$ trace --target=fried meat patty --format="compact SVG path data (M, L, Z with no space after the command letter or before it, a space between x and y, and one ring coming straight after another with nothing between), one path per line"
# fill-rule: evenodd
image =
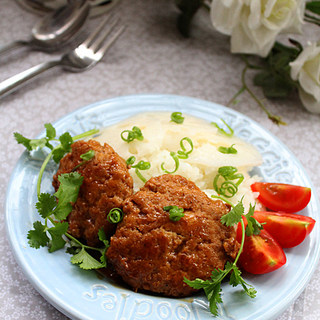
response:
M169 296L186 296L196 291L183 282L185 276L189 281L197 278L208 279L215 268L224 268L225 263L236 255L239 245L235 239L236 234L234 228L227 227L221 224L220 217L231 209L221 201L213 201L192 182L181 176L169 174L151 178L142 189L127 199L123 204L124 218L118 226L115 234L111 237L110 246L107 252L108 261L119 275L135 290L142 289ZM184 209L184 217L175 222L169 219L169 213L162 209L166 206L177 206Z
M67 219L69 226L68 232L76 238L83 239L91 246L98 244L98 230L103 227L106 235L111 236L115 230L115 225L108 222L107 217L110 210L115 207L122 208L123 200L132 195L133 191L133 180L128 171L126 163L108 144L101 145L100 143L94 140L84 141L80 140L72 144L72 151L65 156L60 162L59 168L53 179L53 185L57 191L59 186L58 175L65 173L69 173L73 171L75 167L83 161L79 156L93 149L95 153L93 158L76 169L84 178L83 183L80 189L78 198L72 210Z

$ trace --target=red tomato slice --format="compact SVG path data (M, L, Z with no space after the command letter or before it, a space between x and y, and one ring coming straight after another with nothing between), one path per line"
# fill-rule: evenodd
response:
M254 218L261 223L267 223L262 226L279 244L283 248L291 248L300 244L306 237L312 231L315 224L315 220L310 217L290 213L268 212L262 212L256 211L254 214Z
M266 207L271 210L276 211L281 211L290 213L297 212L301 210L306 207L310 200L311 196L311 189L307 187L298 186L279 183L275 183L257 182L251 185L252 192L259 192L258 200Z
M271 272L278 269L286 263L286 258L285 254L283 250L274 238L265 230L261 230L259 235L246 236L245 239L243 250L239 258L238 263L241 268L246 271L253 274L263 274ZM241 243L241 234L242 236L241 224L239 223L237 231L237 240Z

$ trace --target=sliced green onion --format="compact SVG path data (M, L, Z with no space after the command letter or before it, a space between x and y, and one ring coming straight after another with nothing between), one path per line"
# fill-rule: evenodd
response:
M145 177L141 174L139 170L147 170L151 168L151 166L150 162L144 161L143 160L139 161L136 165L133 165L136 160L136 159L133 155L126 160L126 164L130 166L132 167L130 168L135 168L135 172L136 174L144 184L147 181Z
M170 155L173 159L175 163L175 167L172 171L168 171L168 170L164 168L164 161L161 165L161 168L165 173L170 174L174 173L178 170L179 166L179 159L176 154L175 152L170 152Z
M93 150L89 150L89 151L85 153L80 155L80 158L84 160L83 161L77 165L71 170L74 171L89 161L94 157L95 153L95 151Z
M126 142L129 143L136 139L140 141L142 141L144 138L142 133L139 127L134 126L132 129L133 130L125 130L121 132L121 139ZM127 135L125 138L125 134L127 133Z
M232 137L234 133L234 130L221 118L220 120L225 124L229 131L230 132L227 132L216 123L215 122L211 122L211 124L215 126L218 130L218 132L229 137Z
M218 173L215 177L213 183L214 190L220 195L225 196L223 197L229 198L233 197L238 191L238 186L243 182L244 178L243 174L239 173L235 173L238 171L236 167L230 166L223 166L218 169ZM218 183L220 179L221 178L225 180L219 185L218 184ZM235 182L230 180L238 180Z
M116 224L122 221L124 213L123 212L120 208L114 208L110 210L107 216L107 220L111 223Z
M169 216L170 220L175 221L179 221L183 216L184 218L184 209L177 206L167 206L163 207L163 210L169 212Z
M171 115L171 121L172 121L178 124L182 124L183 123L185 118L183 117L181 112L173 112Z
M233 143L230 147L226 147L220 146L218 149L219 152L226 154L237 154L238 151L233 147L234 145Z
M180 144L181 150L178 151L178 158L183 159L187 159L189 155L193 150L193 144L192 140L188 137L184 137L184 138L180 140ZM184 141L185 141L189 144L190 148L190 149L188 152L184 145Z

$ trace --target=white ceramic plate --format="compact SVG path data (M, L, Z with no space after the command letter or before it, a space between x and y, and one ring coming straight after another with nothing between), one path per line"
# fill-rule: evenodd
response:
M45 299L70 318L77 319L90 319L127 320L131 319L188 320L207 320L213 318L207 308L208 304L203 294L199 294L187 299L173 299L136 293L104 279L100 279L95 272L82 270L70 263L70 256L62 250L49 254L46 248L36 249L30 248L27 242L27 233L32 227L33 222L39 219L35 206L37 200L36 191L36 183L40 162L32 159L26 151L17 163L8 188L6 207L6 225L8 237L17 261L32 284ZM256 146L262 154L264 161L263 166L254 170L267 181L289 183L313 187L304 170L292 153L274 136L244 115L214 103L192 98L168 95L136 95L116 98L99 102L71 113L55 123L58 134L68 131L75 135L91 129L110 125L139 112L152 111L179 111L212 121L217 121L222 118L235 129L235 134ZM216 319L259 320L273 319L278 316L296 299L312 276L317 264L320 250L319 222L309 237L300 246L286 251L287 264L279 270L270 274L259 276L246 276L246 280L256 288L258 292L256 299L250 299L240 289L223 285L223 303L219 308L220 316ZM313 194L310 204L302 213L320 221L320 204ZM41 192L52 192L51 179L56 168L53 164L45 173Z

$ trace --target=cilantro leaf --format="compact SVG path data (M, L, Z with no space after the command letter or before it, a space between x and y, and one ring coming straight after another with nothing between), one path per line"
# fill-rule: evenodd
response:
M27 237L29 240L28 242L30 246L37 249L48 244L49 240L50 240L46 234L46 227L39 221L37 221L33 223L33 227L34 229L29 231Z
M244 280L241 276L241 272L237 266L235 265L232 266L232 271L233 271L230 276L229 284L233 286L234 287L238 285L241 285L243 288L245 292L249 297L254 298L256 297L256 290L250 285L246 282Z
M242 216L244 213L244 207L242 203L242 201L239 201L237 205L232 208L229 212L221 217L220 221L227 226L233 226L239 222L241 221Z
M28 151L31 151L32 149L32 145L31 147L30 142L31 140L25 137L19 133L17 132L15 132L14 135L14 137L18 144L22 144Z
M248 212L245 216L247 221L247 224L245 232L247 236L256 235L258 235L263 228L263 225L256 220L253 216L255 208L255 204L253 207L250 202L250 207Z
M53 154L52 154L54 162L59 163L62 158L63 158L66 153L64 149L60 148L57 148L53 150Z
M46 129L46 138L47 136L48 140L50 140L54 139L56 136L56 131L54 127L49 123L47 123L44 125Z
M38 198L38 202L36 203L36 207L39 213L42 218L46 218L50 216L52 213L57 204L55 197L51 195L48 193L41 193Z
M59 138L60 143L61 143L60 147L56 148L53 152L53 159L57 164L62 159L65 154L71 151L71 146L73 142L73 140L69 132L64 132Z
M49 234L50 234L52 239L49 242L49 251L50 253L60 249L64 247L66 242L62 237L67 231L69 226L67 222L61 222L63 223L58 223L53 227L48 229Z
M98 234L99 240L103 242L104 246L101 250L100 248L101 255L100 260L104 268L107 264L106 253L109 247L109 241L108 241L105 233L102 227L98 232Z
M86 270L93 269L98 269L104 266L104 265L91 256L85 249L86 248L82 247L81 251L75 255L71 257L71 262L72 264L76 264L81 268Z
M58 191L53 195L59 199L58 204L53 213L54 213L55 217L60 220L64 220L72 210L72 205L77 199L80 187L83 181L83 177L77 172L68 173L62 174L58 177L60 184Z

